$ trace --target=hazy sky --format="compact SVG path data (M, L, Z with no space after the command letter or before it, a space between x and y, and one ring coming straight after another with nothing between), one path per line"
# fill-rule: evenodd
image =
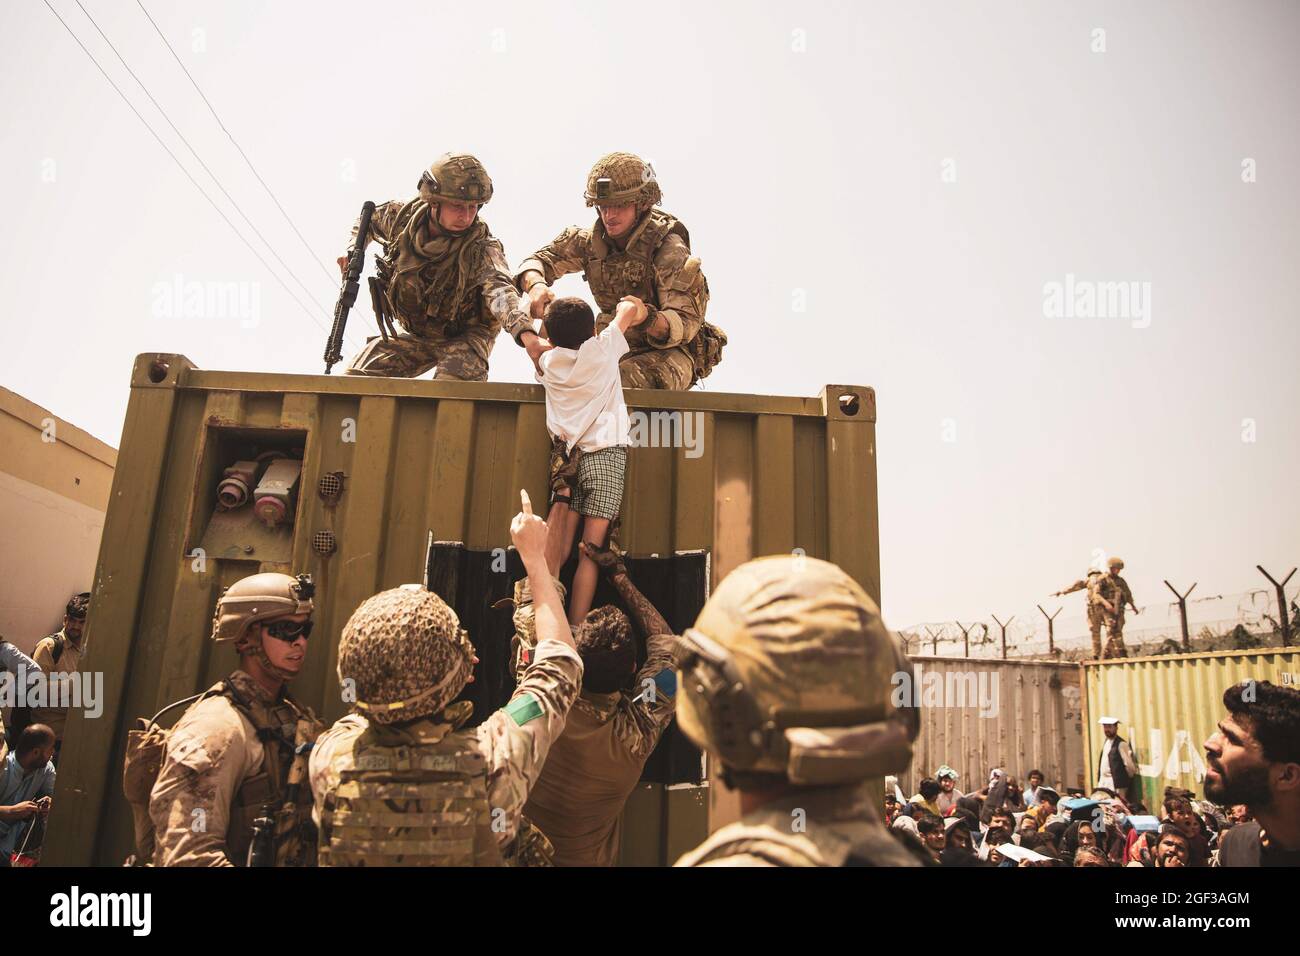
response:
M1021 611L1081 575L1097 548L1122 555L1139 604L1164 604L1163 578L1227 593L1260 585L1256 562L1283 573L1300 560L1297 265L1300 258L1299 6L1291 2L922 4L675 2L647 4L144 2L147 8L310 245L311 256L263 191L133 0L81 2L314 299L272 258L151 105L74 0L50 1L170 147L323 325L338 291L332 268L362 199L409 198L422 168L448 148L476 152L497 184L485 216L513 265L568 224L592 219L580 196L591 161L614 148L653 158L669 209L687 222L711 286L710 318L730 334L724 361L706 382L710 390L811 395L830 382L877 388L883 603L891 624ZM202 368L320 372L324 334L197 192L40 0L13 0L0 31L0 191L5 385L117 446L133 356L144 351L182 352ZM189 315L168 289L241 282L245 311L227 318ZM492 380L526 380L526 357L502 337L493 353ZM1132 290L1115 315L1088 317L1087 296ZM357 342L372 325L365 301L352 315Z

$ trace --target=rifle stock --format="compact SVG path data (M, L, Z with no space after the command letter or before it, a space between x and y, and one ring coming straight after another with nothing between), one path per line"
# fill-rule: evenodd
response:
M326 364L325 374L330 374L333 365L341 360L343 339L348 315L357 298L361 273L364 269L365 249L368 242L371 220L376 207L372 201L366 201L363 205L355 244L349 259L334 313L333 322L323 358Z

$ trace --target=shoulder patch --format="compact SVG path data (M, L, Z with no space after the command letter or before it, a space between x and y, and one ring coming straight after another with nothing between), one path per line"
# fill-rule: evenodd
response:
M530 721L543 715L543 709L536 697L531 693L524 693L511 700L505 709L507 713L515 722L518 726L522 726Z
M658 691L666 696L671 697L675 695L677 688L677 682L676 671L672 668L665 668L655 675L653 679Z

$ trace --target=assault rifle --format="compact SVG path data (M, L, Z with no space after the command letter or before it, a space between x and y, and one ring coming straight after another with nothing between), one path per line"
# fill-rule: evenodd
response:
M344 333L348 315L357 298L361 273L364 269L365 251L368 240L372 215L375 210L375 203L366 200L362 208L359 227L356 241L348 261L339 296L336 304L332 326L323 357L326 364L325 374L330 374L332 366L341 360Z

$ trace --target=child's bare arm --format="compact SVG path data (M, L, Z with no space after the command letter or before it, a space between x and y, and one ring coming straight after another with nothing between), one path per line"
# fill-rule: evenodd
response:
M649 313L648 309L642 300L635 296L625 296L620 301L616 309L613 323L625 334L630 327L639 325L647 319Z

